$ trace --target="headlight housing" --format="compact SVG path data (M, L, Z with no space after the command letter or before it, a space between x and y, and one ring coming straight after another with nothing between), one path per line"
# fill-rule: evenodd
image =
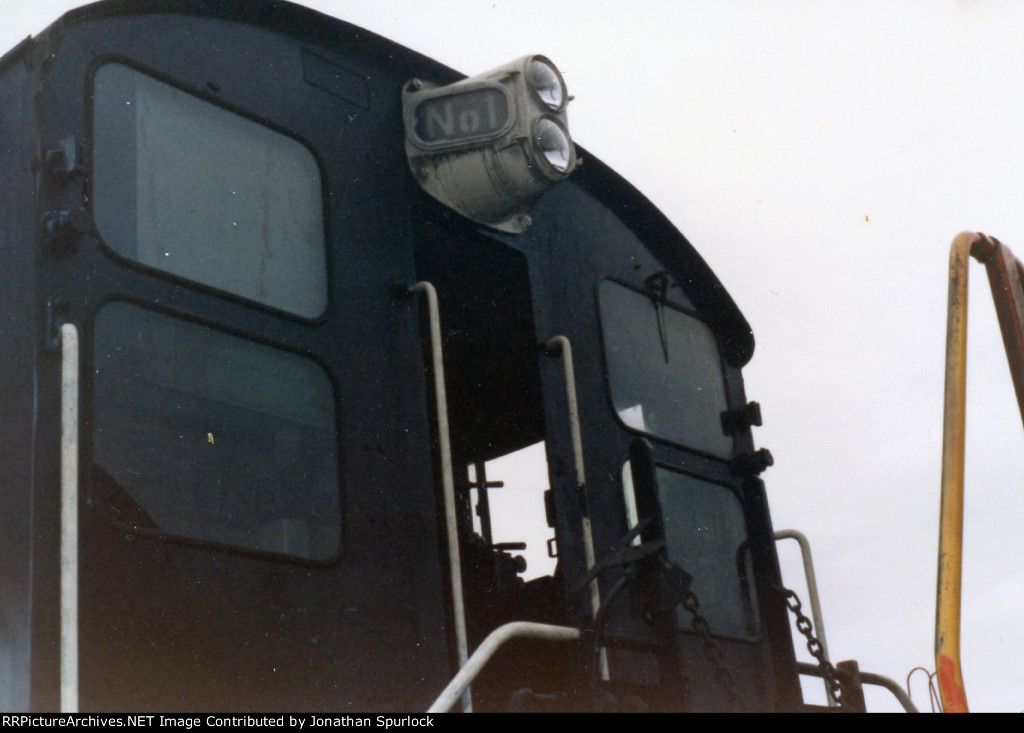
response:
M530 55L478 76L441 87L414 78L404 86L403 99L407 155L410 167L425 192L472 220L506 232L519 233L529 227L531 207L547 187L564 179L579 165L568 129L566 107L570 99L562 76L552 62L544 56Z

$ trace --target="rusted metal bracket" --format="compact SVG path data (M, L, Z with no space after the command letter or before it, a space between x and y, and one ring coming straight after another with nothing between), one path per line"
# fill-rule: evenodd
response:
M1024 268L1008 248L997 240L978 233L963 232L954 239L950 252L943 438L942 481L936 610L935 651L938 683L944 711L964 713L968 710L960 662L960 633L965 436L968 260L971 256L985 264L1023 424L1024 422Z

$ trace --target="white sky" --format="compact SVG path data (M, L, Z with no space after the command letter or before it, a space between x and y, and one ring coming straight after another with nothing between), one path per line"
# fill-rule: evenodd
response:
M543 52L559 65L576 100L569 109L572 136L648 195L697 247L744 311L756 334L758 351L745 373L748 398L761 402L765 421L754 437L773 452L777 464L765 474L776 528L800 528L812 541L832 658L856 658L864 669L903 681L913 666L932 667L948 245L964 228L989 233L1024 252L1024 2L1004 1L675 0L420 0L381 2L323 0L304 3L391 38L471 75L526 53ZM1024 708L1024 567L1013 560L1024 546L1024 441L983 270L974 265L972 277L963 656L968 700L973 710L1018 711ZM0 49L41 30L76 2L0 0ZM795 548L781 547L788 585L801 586ZM868 697L872 709L897 709L886 693ZM927 709L924 686L917 684L913 699Z

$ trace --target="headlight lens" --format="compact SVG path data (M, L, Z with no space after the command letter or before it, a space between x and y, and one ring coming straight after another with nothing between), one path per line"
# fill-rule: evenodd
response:
M566 100L566 91L561 77L552 65L544 60L535 58L530 61L529 72L530 82L537 95L544 104L554 111L560 110Z
M568 172L572 162L572 144L567 133L559 123L553 119L545 117L538 120L534 137L539 148L550 165L560 173Z

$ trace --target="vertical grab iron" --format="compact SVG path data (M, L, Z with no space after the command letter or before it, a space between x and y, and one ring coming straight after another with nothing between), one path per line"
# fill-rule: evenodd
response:
M78 507L79 500L78 481L79 424L78 419L79 393L79 341L77 328L71 324L63 324L60 329L62 358L61 367L61 486L60 637L61 641L60 662L60 707L62 712L78 713Z
M410 293L423 292L427 301L430 326L432 367L434 382L439 443L442 473L442 484L452 592L453 611L455 626L458 660L460 669L465 666L468 658L468 650L457 521L444 371L439 309L436 290L430 282L420 281L409 288ZM472 712L471 690L467 686L462 696L463 712Z
M570 339L560 334L547 340L545 346L552 355L559 355L563 363L567 405L573 452L573 460L577 486L582 507L582 535L584 546L586 569L588 573L594 568L596 561L591 520L587 506L586 493L587 489L578 404L575 385L575 376ZM592 618L596 619L600 609L601 601L598 581L595 576L588 585ZM608 679L607 653L602 649L600 655L600 671L603 679Z

